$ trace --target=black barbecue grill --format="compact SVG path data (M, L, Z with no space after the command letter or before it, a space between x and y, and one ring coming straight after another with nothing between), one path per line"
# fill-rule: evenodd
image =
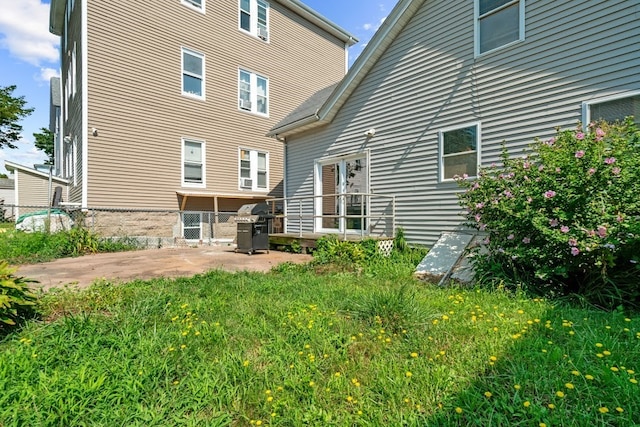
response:
M237 245L235 251L246 253L250 255L258 250L265 250L269 253L269 234L270 222L274 215L269 215L269 207L267 203L257 203L253 204L245 204L239 209L235 220L237 225Z

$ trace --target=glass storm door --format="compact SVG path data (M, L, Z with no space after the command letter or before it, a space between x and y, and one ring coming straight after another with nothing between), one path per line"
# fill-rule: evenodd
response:
M361 217L367 214L366 197L362 195L368 193L368 172L366 155L361 154L344 158L319 161L316 166L316 195L315 212L316 217L315 228L317 232L334 233L367 230L367 220Z

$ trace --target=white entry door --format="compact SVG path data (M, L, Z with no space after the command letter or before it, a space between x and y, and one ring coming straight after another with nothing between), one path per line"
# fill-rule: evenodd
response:
M365 195L369 192L368 187L368 158L367 153L359 153L355 155L324 159L316 162L315 191L315 231L325 233L337 233L366 231L368 222L365 217L368 212L367 199Z

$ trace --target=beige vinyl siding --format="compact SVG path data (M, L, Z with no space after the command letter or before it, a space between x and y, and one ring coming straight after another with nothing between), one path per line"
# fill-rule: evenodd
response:
M526 40L473 59L473 1L461 2L454 7L446 0L427 0L357 88L330 124L313 131L287 138L287 184L289 196L313 193L313 158L343 154L366 148L371 152L371 192L397 196L397 225L404 228L408 239L413 243L432 245L442 232L460 227L462 218L456 195L458 191L456 183L438 181L438 130L479 122L481 126L481 164L487 165L498 161L503 140L513 155L520 155L536 137L545 138L552 136L557 125L566 128L576 127L581 118L582 101L640 90L640 9L636 0L563 2L526 1ZM366 142L363 133L370 128L376 128L376 136Z
M20 206L30 206L45 207L50 205L51 201L49 198L49 181L48 176L40 175L35 173L31 173L21 170L15 170L17 177L16 182L19 198L18 202ZM63 201L68 201L69 195L67 185L53 179L51 185L51 197L53 197L53 193L58 186L62 187L62 197ZM26 213L31 210L25 208L21 213Z
M206 142L206 187L196 190L209 193L266 195L238 189L238 146L269 152L269 194L281 195L283 143L264 136L270 128L315 91L339 80L344 74L344 43L303 20L276 1L270 1L269 43L238 30L238 2L234 0L207 3L206 14L199 13L177 1L156 3L117 1L105 2L94 0L88 2L88 129L99 128L98 137L88 136L88 202L89 206L146 207L174 209L179 205L176 192L193 190L181 185L181 138L191 138ZM269 78L269 118L238 110L238 67L249 70ZM181 95L181 48L188 48L205 56L205 101Z

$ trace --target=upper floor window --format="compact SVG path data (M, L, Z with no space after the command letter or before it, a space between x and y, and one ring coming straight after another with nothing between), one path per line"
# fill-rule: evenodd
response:
M205 183L205 178L204 173L205 169L204 142L200 141L183 139L183 162L182 185L187 186L204 187Z
M205 98L204 81L204 55L182 48L182 92L183 94L199 98Z
M245 70L239 69L239 79L238 83L239 89L238 96L240 109L264 115L268 115L268 80L267 78Z
M254 150L244 149L239 149L239 186L241 189L254 190L267 190L268 186L268 153Z
M476 56L519 40L524 40L524 0L476 0L475 5L476 14L475 37L475 50Z
M586 125L593 121L603 120L610 122L622 121L629 116L633 116L636 123L640 123L640 92L626 94L613 97L602 98L586 102L583 105L584 124Z
M255 36L267 41L269 36L268 13L269 7L269 3L263 0L239 0L239 25L241 29L250 33Z
M450 180L456 176L467 176L472 177L477 175L479 159L479 154L480 129L479 124L473 124L468 126L457 128L442 130L439 135L440 151L440 181Z
M183 4L199 11L204 12L205 10L205 0L182 0L182 4Z

